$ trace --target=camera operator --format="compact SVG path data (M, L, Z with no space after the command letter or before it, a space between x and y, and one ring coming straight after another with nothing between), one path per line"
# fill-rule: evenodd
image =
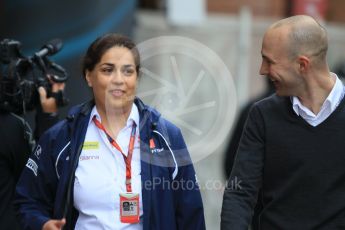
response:
M1 140L0 151L0 204L0 225L3 230L12 229L16 230L20 229L13 204L13 198L16 184L22 170L25 166L29 155L32 152L35 142L43 132L58 121L58 106L54 97L47 97L47 92L44 87L39 87L38 90L40 101L40 106L36 109L35 124L35 129L34 138L30 127L22 117L11 112L0 110L0 136ZM53 93L57 93L64 90L65 83L57 83L50 81Z
M67 78L67 74L63 67L49 60L48 57L58 52L62 47L62 42L58 39L51 40L32 56L27 57L23 55L20 49L21 45L19 41L9 39L5 39L0 42L0 144L0 229L5 230L9 229L20 230L19 223L16 218L16 213L13 202L15 189L16 184L25 165L30 166L27 162L29 156L35 146L35 141L39 138L42 133L58 121L58 107L66 105L68 101L63 92ZM35 124L35 132L33 133L30 127L23 117L25 117L26 111L31 111L36 109ZM35 153L39 155L39 149Z

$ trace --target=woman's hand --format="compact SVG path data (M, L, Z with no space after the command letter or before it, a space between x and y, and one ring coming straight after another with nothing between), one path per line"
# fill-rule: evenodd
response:
M48 221L43 225L42 230L61 230L65 224L66 222L65 218L64 218L60 220L57 220L53 219Z

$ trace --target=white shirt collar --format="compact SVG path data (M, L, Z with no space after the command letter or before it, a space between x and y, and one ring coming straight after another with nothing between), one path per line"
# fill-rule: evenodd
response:
M338 106L340 102L343 97L344 91L344 87L342 81L338 78L336 74L332 73L330 74L336 78L336 80L335 84L331 92L327 98L326 101L329 101L332 111Z
M343 97L344 91L344 87L341 81L337 76L336 74L332 73L331 72L331 77L335 77L336 81L330 93L326 99L325 100L322 106L320 111L329 107L331 111L334 111L335 109L338 105ZM295 113L299 116L301 111L305 112L308 116L315 116L315 114L302 104L298 98L299 97L292 96L294 97L291 97L293 109Z
M139 125L139 112L137 107L134 102L131 109L131 111L127 120L126 127L131 126L133 126L132 125L134 121L137 126ZM91 123L94 116L96 116L97 120L101 121L102 123L101 118L97 110L96 106L94 106L91 112L89 121L88 125L89 124Z

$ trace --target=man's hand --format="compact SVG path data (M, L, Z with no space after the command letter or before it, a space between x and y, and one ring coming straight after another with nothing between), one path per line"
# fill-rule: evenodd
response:
M66 223L66 221L64 217L63 219L59 220L57 220L53 219L48 221L43 225L42 230L61 230Z
M58 111L58 107L56 101L54 97L51 97L47 98L47 92L45 88L43 87L39 87L38 90L40 96L40 100L43 112L48 113L55 113ZM61 90L64 90L65 86L65 83L57 83L50 80L50 81L52 85L52 92L55 93Z

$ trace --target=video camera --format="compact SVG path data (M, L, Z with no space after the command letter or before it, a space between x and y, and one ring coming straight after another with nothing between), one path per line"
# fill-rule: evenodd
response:
M17 41L8 39L5 39L0 42L0 110L21 114L34 109L40 102L39 100L38 87L42 86L46 89L48 97L54 97L58 106L65 106L68 102L62 91L54 94L51 90L51 82L65 82L68 77L64 68L48 59L47 57L56 53L62 48L62 43L60 39L55 39L49 42L45 45L37 52L33 56L27 57L23 56L20 49L21 43Z

